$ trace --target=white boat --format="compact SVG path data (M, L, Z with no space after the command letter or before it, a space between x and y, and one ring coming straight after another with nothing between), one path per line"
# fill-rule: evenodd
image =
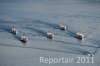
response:
M76 34L76 38L80 39L81 40L85 37L84 34L83 34L79 32L77 33Z
M47 34L47 38L52 39L54 35L53 34L51 31L48 31Z
M93 54L88 54L89 57L93 57Z
M28 37L24 36L26 35L24 33L22 37L21 35L21 41L26 43L28 41Z
M17 32L16 28L12 28L11 31L12 33L17 34Z
M62 25L59 25L60 29L62 30L66 30L66 26Z

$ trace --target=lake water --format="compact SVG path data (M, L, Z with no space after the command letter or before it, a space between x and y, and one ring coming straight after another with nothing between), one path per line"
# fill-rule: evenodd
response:
M100 66L100 48L100 23L100 0L0 0L0 66L67 66L65 65L70 66ZM75 63L69 63L65 64L61 63L51 64L46 64L40 63L39 58L41 57L45 57L49 58L54 57L54 58L67 57L75 57L73 58L80 57L87 57L88 55L89 54L93 54L94 60L95 63L79 63L81 64ZM82 32L86 37L81 41L72 36L77 32ZM29 40L26 44L22 43L19 38L22 34L26 34L27 37L28 35ZM52 31L54 34L54 36L52 40L48 40L46 37L46 32L47 34L48 30L52 30ZM65 31L59 30L58 27L61 24L67 26L67 30ZM18 30L18 33L16 35L11 33L11 31L10 31L13 26Z

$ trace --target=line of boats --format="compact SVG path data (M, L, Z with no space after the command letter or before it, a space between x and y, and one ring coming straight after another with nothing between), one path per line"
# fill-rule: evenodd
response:
M84 34L83 34L80 32L76 33L75 39L76 38L78 39L81 40L85 37ZM28 37L24 34L23 34L20 39L20 41L26 43L28 41ZM49 39L53 39L54 34L53 33L53 32L49 30L47 33L47 38ZM66 31L66 26L62 25L59 25L59 29L65 31ZM17 34L18 32L14 26L11 30L12 33Z
M82 32L77 32L75 36L75 38L79 39L80 40L81 40L85 37L84 34L80 33ZM20 41L26 43L28 41L28 37L24 34L20 37ZM49 39L53 39L54 34L53 33L53 32L49 30L47 33L47 38ZM65 31L66 31L66 26L62 25L59 25L59 29ZM14 26L11 30L11 31L13 34L17 34L18 32ZM93 54L89 53L88 52L88 56L93 57Z

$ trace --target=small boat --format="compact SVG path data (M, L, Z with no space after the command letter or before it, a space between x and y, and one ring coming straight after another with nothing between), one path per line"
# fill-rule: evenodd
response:
M93 57L93 54L88 54L89 57Z
M21 35L21 41L25 43L28 41L28 37L24 36L26 35L24 33L22 37Z
M79 32L77 33L76 34L76 39L77 37L80 41L81 40L85 37L84 34L83 34Z
M50 30L47 32L47 37L48 39L52 39L54 35L53 34Z
M11 31L12 33L17 34L17 32L16 28L12 28Z
M62 25L59 25L60 29L62 30L66 30L66 26Z

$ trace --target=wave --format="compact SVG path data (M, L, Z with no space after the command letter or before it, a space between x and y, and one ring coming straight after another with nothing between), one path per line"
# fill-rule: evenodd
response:
M24 46L16 45L4 44L2 44L0 43L1 46L14 47L23 48L32 49L36 49L48 51L60 52L67 53L78 54L85 55L90 54L90 53L86 51L82 51L80 50L81 51L73 49L72 48L73 51L74 52L62 50L53 49L41 48L29 46L26 46L22 45ZM75 51L76 51L76 52L75 53Z

